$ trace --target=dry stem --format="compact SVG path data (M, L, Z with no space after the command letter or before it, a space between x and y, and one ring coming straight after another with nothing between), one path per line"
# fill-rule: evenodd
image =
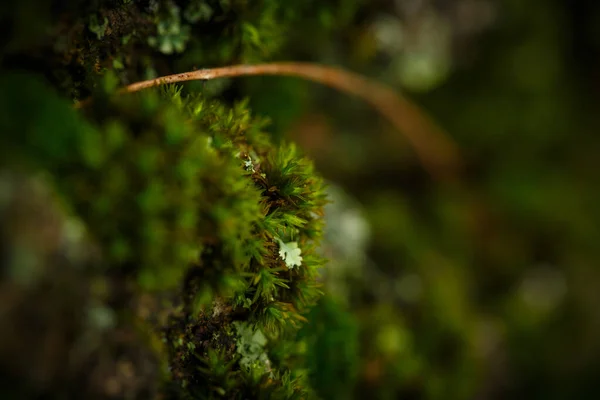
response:
M273 63L253 65L237 65L225 67L199 70L171 75L132 84L123 88L120 92L133 92L160 85L195 80L205 80L228 77L256 75L270 75L293 76L317 82L358 97L370 104L402 133L413 147L424 167L436 178L446 181L455 179L460 166L460 159L458 149L445 133L416 105L389 88L381 84L354 73L337 68L308 63ZM76 106L82 106L83 102Z

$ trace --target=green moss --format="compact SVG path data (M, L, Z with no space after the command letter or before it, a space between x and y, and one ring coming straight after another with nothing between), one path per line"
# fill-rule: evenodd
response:
M91 237L98 243L109 274L123 280L132 299L169 293L173 301L152 306L150 313L161 312L167 319L143 318L156 334L164 335L171 372L166 385L183 397L195 392L209 397L220 394L232 398L282 393L297 394L310 390L305 381L293 371L301 364L284 356L271 364L267 340L293 341L306 312L320 294L316 282L317 270L322 263L315 250L320 238L322 208L325 203L322 181L295 146L289 144L273 145L264 132L266 121L252 117L244 101L231 108L198 95L184 97L179 88L169 87L126 96L116 96L100 91L95 102L84 110L85 129L61 132L70 149L69 153L55 153L50 146L40 149L31 140L37 138L35 130L26 134L31 139L18 140L11 145L23 156L39 153L35 165L50 173L62 198L83 221ZM302 251L302 263L290 269L280 254L280 240L294 241ZM253 333L251 342L264 332L259 351L250 349L246 331ZM65 108L62 112L74 119L75 111ZM218 359L227 369L213 368ZM53 121L46 129L58 129Z
M113 95L118 86L145 78L203 66L266 61L281 53L289 31L313 11L312 5L299 2L284 8L278 1L104 1L88 2L73 0L48 17L39 14L46 33L11 38L11 50L2 49L1 66L29 63L46 72L47 81L24 74L7 75L1 80L0 129L9 133L1 139L2 168L22 168L30 174L42 171L68 210L79 219L103 266L84 278L106 289L89 299L89 320L111 338L84 359L92 364L109 354L107 370L117 370L121 351L130 362L150 360L144 382L153 377L152 392L172 398L315 398L303 361L302 344L295 335L320 296L317 274L325 260L316 252L321 239L323 206L326 202L323 183L312 164L294 144L274 142L266 131L270 121L251 115L248 100L227 103L211 100L208 95L189 95L179 87L149 90L133 95ZM77 112L68 99L80 99L93 94L92 104ZM84 378L69 376L64 385L79 385ZM10 5L8 15L18 19L21 7ZM131 396L141 398L149 392L136 387ZM119 331L128 333L122 349L119 345ZM40 53L32 52L30 42L40 43ZM124 382L115 397L128 391ZM65 294L65 303L79 298ZM106 373L99 382L113 382ZM290 253L282 252L282 244L290 247ZM51 388L44 393L65 393ZM217 92L231 85L227 80Z
M27 0L5 6L0 15L2 22L14 27L7 46L0 49L0 66L36 65L37 71L45 71L52 83L68 96L75 99L85 98L98 86L101 78L107 71L116 70L121 84L198 68L220 66L236 63L253 63L286 57L286 45L306 49L320 42L335 29L349 23L356 8L357 0L343 0L339 7L344 15L340 15L337 6L315 2L296 1L284 4L274 0L247 1L211 0L179 0L127 1L99 0L92 2L72 0L56 5L49 0L41 1ZM313 17L318 14L330 16L319 22ZM337 23L332 24L323 23L335 15Z

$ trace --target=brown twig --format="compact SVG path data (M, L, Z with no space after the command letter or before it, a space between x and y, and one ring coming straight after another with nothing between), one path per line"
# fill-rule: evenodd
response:
M161 85L196 80L207 80L219 78L256 75L269 75L294 76L320 83L358 97L370 104L395 126L403 134L413 147L424 167L435 177L442 180L453 180L457 175L460 165L460 159L458 149L445 133L416 105L386 86L354 73L337 68L315 64L290 62L288 63L273 63L253 65L237 65L225 67L199 70L171 75L132 84L123 88L120 92L135 92L143 89ZM90 99L77 104L79 108Z

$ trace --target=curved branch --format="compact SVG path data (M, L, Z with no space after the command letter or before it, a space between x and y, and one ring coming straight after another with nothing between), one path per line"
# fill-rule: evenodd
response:
M219 78L256 75L269 75L292 76L314 81L358 97L370 104L399 130L411 144L424 167L436 178L446 181L456 178L461 165L458 149L441 128L436 125L418 106L386 86L357 74L333 67L309 63L282 62L252 65L237 65L219 68L205 69L171 75L132 84L122 88L119 92L135 92L143 89L161 85L196 80L207 80ZM87 102L77 103L78 108Z

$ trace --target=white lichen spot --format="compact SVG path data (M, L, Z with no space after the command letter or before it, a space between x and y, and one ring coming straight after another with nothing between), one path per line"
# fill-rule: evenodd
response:
M255 169L253 162L251 157L248 157L248 160L244 161L244 167L246 170L247 171L252 171L253 173L256 172Z
M262 369L266 373L271 373L271 363L265 351L265 346L268 341L266 337L261 330L256 328L245 322L234 321L233 323L236 329L238 336L236 341L237 353L241 355L240 365L247 370L251 370L254 368Z
M288 268L291 269L295 266L300 266L302 261L301 250L298 246L297 242L291 242L285 243L278 238L279 246L280 246L279 255L285 262Z

